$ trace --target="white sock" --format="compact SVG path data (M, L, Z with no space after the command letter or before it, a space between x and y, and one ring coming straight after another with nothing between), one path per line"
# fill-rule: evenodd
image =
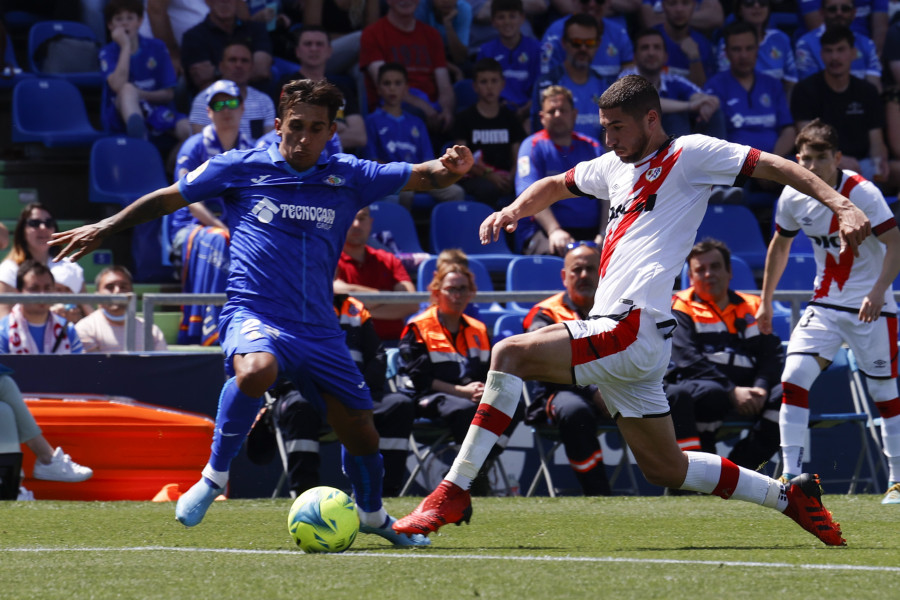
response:
M378 511L372 512L363 511L357 504L357 510L361 524L373 527L380 527L384 524L388 517L386 510L382 507Z
M208 463L201 472L202 476L205 477L214 483L218 488L224 489L228 483L229 475L228 471L215 471Z
M891 417L882 417L882 437L884 448L884 452L888 460L889 468L889 481L900 482L900 449L900 415Z
M803 472L802 462L803 456L803 445L799 446L782 446L782 462L784 474L793 476L797 476Z
M764 475L736 465L729 460L714 454L690 451L685 453L689 460L688 469L685 480L680 489L692 490L717 495L725 499L734 499L750 502L782 511L788 504L783 484Z
M445 479L465 490L469 488L488 456L491 450L511 420L521 396L523 383L518 376L491 370L488 374L481 403L458 453Z

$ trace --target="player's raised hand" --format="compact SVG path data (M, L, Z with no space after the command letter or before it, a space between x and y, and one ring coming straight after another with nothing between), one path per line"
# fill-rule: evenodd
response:
M871 223L865 213L854 205L850 204L837 213L840 224L840 234L842 247L842 251L845 246L849 246L855 256L859 256L859 245L872 233L871 228Z
M773 321L773 311L771 303L761 302L755 316L757 321L757 326L760 333L767 335L773 333L772 319Z
M474 164L474 158L470 149L463 145L455 145L448 148L444 154L439 159L443 166L450 172L461 176L466 174Z
M479 236L482 246L498 240L501 232L504 230L510 233L514 232L517 227L517 220L505 209L489 215L481 225L479 231Z
M76 260L94 250L98 248L105 237L104 230L100 223L86 225L67 231L53 233L49 242L50 246L63 246L54 260L57 261L69 255L72 260Z

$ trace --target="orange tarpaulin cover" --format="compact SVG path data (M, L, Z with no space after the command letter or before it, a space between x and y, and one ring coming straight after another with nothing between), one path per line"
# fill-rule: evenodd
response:
M25 452L23 468L27 476L22 484L34 493L36 499L91 500L151 500L166 484L177 483L183 491L195 483L208 458L215 423L206 416L138 402L122 397L86 395L59 396L26 394L25 401L51 445L59 446L77 462L93 469L94 476L85 482L69 483L37 480L30 477L34 459L33 453Z

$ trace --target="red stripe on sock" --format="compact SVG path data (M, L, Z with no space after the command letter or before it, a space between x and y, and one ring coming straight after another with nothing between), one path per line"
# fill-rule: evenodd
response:
M512 416L506 414L489 404L483 403L478 406L474 419L473 417L472 424L483 428L499 436L504 432L511 422Z
M882 418L891 418L900 415L900 398L894 398L894 399L882 402L876 402L875 404Z
M724 499L729 499L735 491L740 474L740 469L736 464L725 458L721 458L721 467L720 478L715 488L711 493Z
M783 396L782 400L783 404L800 407L800 408L809 409L808 399L809 391L792 383L787 382L783 382Z

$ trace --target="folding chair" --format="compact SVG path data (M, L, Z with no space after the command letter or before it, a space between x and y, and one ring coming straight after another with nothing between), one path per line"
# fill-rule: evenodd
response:
M851 395L856 414L866 414L865 426L869 437L876 447L878 459L877 463L872 457L865 437L861 436L872 479L872 485L877 487L877 483L874 479L879 470L887 475L888 467L883 446L882 438L878 430L882 425L882 417L874 417L869 399L859 367L854 354L851 350L847 350L847 359L849 370ZM859 458L857 464L855 476L857 478L861 466Z
M563 443L557 428L548 424L531 426L534 444L537 450L539 459L539 466L526 492L526 497L532 497L542 478L546 486L550 497L556 497L558 491L552 479L551 469L555 453ZM621 441L622 451L620 459L609 480L610 488L616 491L631 495L640 495L637 480L629 458L630 452L614 421L606 419L598 424L597 435L616 433ZM628 480L628 487L615 490L614 485L624 470ZM526 406L531 405L532 397L527 382L523 389Z

